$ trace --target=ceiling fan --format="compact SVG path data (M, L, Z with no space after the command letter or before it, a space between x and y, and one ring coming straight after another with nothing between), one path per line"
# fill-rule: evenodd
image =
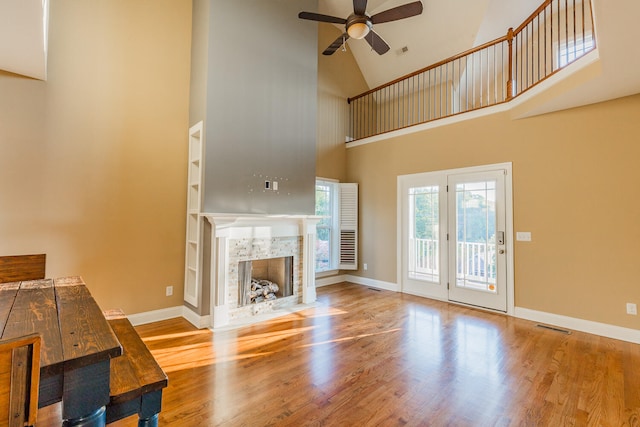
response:
M392 8L371 16L366 12L367 0L353 0L353 4L354 12L346 19L332 16L309 12L300 12L298 16L302 19L323 22L341 24L345 24L345 32L332 43L323 53L325 55L331 55L346 42L349 37L356 39L360 39L364 38L375 51L380 55L386 53L390 48L388 44L373 30L373 25L394 21L422 14L423 8L421 1L417 1Z

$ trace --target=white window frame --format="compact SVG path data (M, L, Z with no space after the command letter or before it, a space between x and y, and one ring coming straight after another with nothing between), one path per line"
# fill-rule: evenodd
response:
M328 216L330 219L330 225L327 227L319 223L316 227L317 231L324 228L328 228L330 237L329 260L329 265L326 269L316 270L315 271L317 277L332 275L339 271L339 256L340 234L340 217L339 210L340 184L338 180L316 177L316 189L318 185L327 185L330 189L330 210L331 214ZM317 261L314 258L314 269ZM316 212L317 214L317 205Z

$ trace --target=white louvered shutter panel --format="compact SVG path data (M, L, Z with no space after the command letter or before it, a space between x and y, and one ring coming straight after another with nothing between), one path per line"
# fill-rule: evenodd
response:
M344 270L358 270L358 264L358 183L340 183L340 235L339 258L339 269Z

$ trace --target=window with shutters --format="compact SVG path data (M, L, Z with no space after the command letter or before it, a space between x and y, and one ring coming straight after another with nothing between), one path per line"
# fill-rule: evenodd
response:
M340 183L339 212L340 243L338 268L341 270L358 270L358 184L354 183Z

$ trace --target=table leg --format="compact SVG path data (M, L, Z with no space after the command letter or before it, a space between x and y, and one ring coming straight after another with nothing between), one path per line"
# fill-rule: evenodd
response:
M106 423L105 407L109 401L110 360L109 359L64 372L62 408L63 426L68 427L103 427Z
M161 410L162 394L162 390L158 390L152 392L146 393L141 396L138 427L157 427L159 414Z

